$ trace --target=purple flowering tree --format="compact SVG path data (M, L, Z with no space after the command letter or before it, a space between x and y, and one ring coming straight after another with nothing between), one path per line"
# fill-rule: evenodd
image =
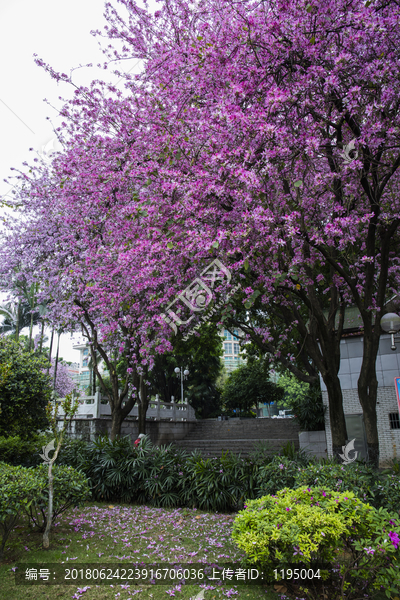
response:
M56 375L55 392L58 398L64 398L68 395L72 393L75 388L77 384L72 378L68 370L68 365L62 362L58 362ZM51 361L51 365L49 371L49 373L52 383L54 380L55 362L53 358Z
M287 339L295 332L327 387L334 453L338 455L347 438L338 373L345 308L357 306L364 334L364 354L357 388L363 411L370 459L379 462L379 445L376 421L377 380L375 366L381 331L379 323L388 296L398 289L400 125L399 86L400 10L396 3L325 0L321 3L273 0L260 3L202 0L197 4L175 0L161 3L156 14L130 0L120 0L128 12L125 20L109 2L106 13L109 59L141 58L145 67L139 75L127 75L124 93L95 81L89 89L80 89L62 110L64 153L47 168L38 164L30 176L22 175L16 202L25 212L25 222L11 226L7 244L37 278L46 278L43 295L52 299L54 319L81 322L87 311L99 335L115 348L127 348L133 364L142 369L151 368L154 353L170 349L168 332L158 316L163 307L197 275L210 257L218 256L242 284L244 305L249 311L257 298L258 309L275 314L286 325L279 341L274 338L274 318L256 333L294 371L294 355L281 356ZM55 79L70 80L36 59Z

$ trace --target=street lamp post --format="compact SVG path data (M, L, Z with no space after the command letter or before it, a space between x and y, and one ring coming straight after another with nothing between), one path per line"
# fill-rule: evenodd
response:
M176 367L174 370L178 377L180 377L181 381L181 398L182 404L184 401L183 384L183 380L186 379L189 374L189 370L187 369L183 370L183 367Z
M382 317L380 321L381 328L387 333L391 334L391 348L394 352L396 349L395 341L399 341L393 336L400 331L400 316L394 313L388 313Z

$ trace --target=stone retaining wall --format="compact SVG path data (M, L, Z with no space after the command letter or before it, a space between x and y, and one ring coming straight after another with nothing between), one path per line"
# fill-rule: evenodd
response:
M152 442L157 445L169 444L175 440L182 440L188 435L195 426L197 422L188 422L177 421L173 422L163 421L146 421L146 431L149 435ZM110 434L111 430L111 419L105 418L99 418L97 419L74 419L72 423L70 432L68 433L69 437L78 438L87 440L93 440L97 434ZM133 441L138 437L138 423L136 419L130 419L128 418L123 421L121 428L121 436L130 436Z

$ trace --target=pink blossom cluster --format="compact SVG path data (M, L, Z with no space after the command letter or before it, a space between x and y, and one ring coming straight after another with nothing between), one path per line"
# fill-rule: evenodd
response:
M144 68L139 75L126 74L124 92L96 80L89 88L79 88L61 110L64 121L57 132L65 150L48 165L37 161L29 173L20 173L14 204L19 214L8 221L0 256L2 276L22 271L29 282L38 282L53 322L72 331L81 322L96 328L99 338L117 353L127 352L135 364L151 367L154 354L171 349L171 330L161 317L165 307L217 256L232 273L232 280L214 289L214 299L245 279L243 301L252 303L258 290L264 306L273 300L291 312L276 352L278 356L294 326L302 327L301 307L309 307L312 295L318 294L336 310L340 303L357 304L366 323L375 309L381 310L389 288L397 291L399 268L397 249L400 218L399 177L400 155L400 59L400 8L392 3L379 5L358 0L329 0L308 4L301 0L270 0L260 3L227 0L161 1L156 12L131 0L120 0L128 16L120 15L112 3L107 3L106 55L109 60L142 59ZM57 80L72 81L39 58L35 61ZM325 368L317 352L315 361L322 374ZM261 336L268 341L273 333L265 327ZM326 320L321 307L314 322Z

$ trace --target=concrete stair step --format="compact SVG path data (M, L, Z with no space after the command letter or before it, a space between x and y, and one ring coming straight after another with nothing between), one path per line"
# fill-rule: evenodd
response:
M258 442L263 443L268 443L274 445L281 443L286 443L292 441L298 444L298 438L290 438L289 440L286 438L271 438L267 440L263 439L256 439L250 440L247 438L242 439L238 438L235 440L215 440L195 439L190 439L186 438L183 440L176 441L176 443L191 445L199 444L216 445L233 445L237 443L247 443L253 446L257 444Z
M247 456L252 453L259 442L267 443L272 454L292 441L297 449L299 445L298 435L299 426L290 419L257 419L220 421L216 420L201 420L196 422L186 438L175 442L176 446L189 452L196 450L207 456L213 456L220 457L222 452L229 451L237 455Z

